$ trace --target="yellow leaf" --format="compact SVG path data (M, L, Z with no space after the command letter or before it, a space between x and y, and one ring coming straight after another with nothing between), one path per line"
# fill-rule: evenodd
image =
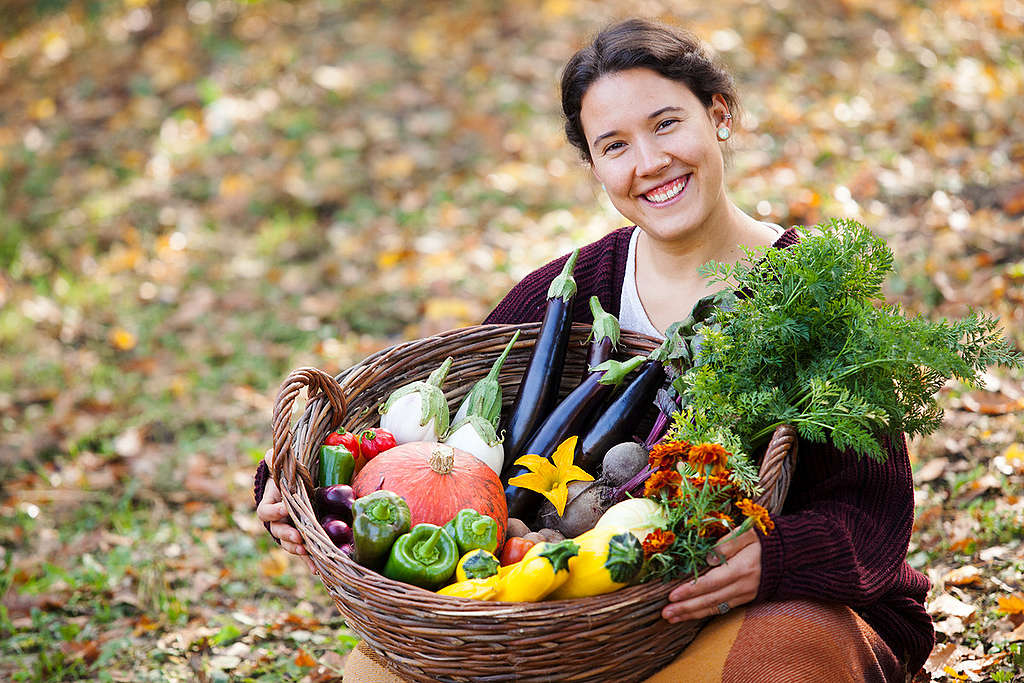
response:
M1011 595L1007 596L1001 596L997 599L998 609L1001 612L1008 615L1013 614L1024 614L1024 598L1018 595Z
M967 680L967 677L958 673L950 666L947 665L943 667L943 672L949 676L957 680Z
M56 114L56 106L52 98L48 97L44 97L34 102L30 112L31 117L37 120L42 120L50 118Z
M275 578L283 575L289 566L289 562L288 555L285 551L278 548L275 548L270 551L269 555L260 561L260 569L264 576L268 578Z
M110 335L110 342L113 347L121 351L127 351L132 349L136 346L137 340L136 336L132 333L120 327L114 329Z
M1015 442L1008 447L1004 453L1003 456L1007 462L1016 468L1024 467L1024 447L1021 443Z

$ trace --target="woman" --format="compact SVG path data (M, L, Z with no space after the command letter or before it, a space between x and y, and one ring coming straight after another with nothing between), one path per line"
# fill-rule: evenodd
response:
M933 644L933 628L923 605L929 581L904 562L913 520L912 479L904 439L888 443L889 456L883 464L815 444L803 444L784 511L773 517L776 529L767 537L754 530L718 546L725 562L671 592L662 616L670 622L716 616L679 658L651 681L708 680L752 681L847 680L904 680L921 667ZM619 317L622 327L660 336L671 322L682 319L711 287L696 271L708 259L734 263L744 256L739 245L785 248L798 240L794 231L757 221L740 210L725 194L723 148L731 133L738 102L729 73L707 56L694 36L639 20L629 20L606 29L568 62L562 77L562 101L566 133L622 215L634 222L581 249L574 274L579 287L573 319L589 322L588 298L597 294L604 308ZM504 298L484 322L515 323L541 320L548 284L564 262L565 256L531 273ZM257 513L287 550L304 556L301 538L287 523L278 492L271 482ZM381 680L384 671L358 649L350 659L346 680Z

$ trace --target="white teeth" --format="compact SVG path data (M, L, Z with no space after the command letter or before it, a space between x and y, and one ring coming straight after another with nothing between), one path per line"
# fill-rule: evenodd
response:
M649 193L646 195L649 200L658 203L664 202L678 195L684 188L686 183L681 180L677 180L672 184L668 190L656 192L657 193Z

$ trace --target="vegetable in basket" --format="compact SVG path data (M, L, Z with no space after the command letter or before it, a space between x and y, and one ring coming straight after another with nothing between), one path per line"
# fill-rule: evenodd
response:
M621 334L619 323L615 316L603 310L598 297L594 294L588 302L593 318L591 332L587 339L592 342L588 350L587 372L609 359L613 351L617 348Z
M456 581L463 581L467 579L484 579L498 574L501 566L497 558L491 553L482 549L476 549L463 554L456 567Z
M424 522L440 525L447 524L461 509L470 508L494 519L498 526L497 539L504 539L508 517L503 488L497 475L486 465L470 454L443 444L426 442L416 442L399 445L382 453L368 463L356 476L352 486L357 496L362 496L380 488L392 491L402 497L410 507L412 526Z
M498 593L500 586L500 577L496 574L486 578L468 578L446 586L436 592L440 595L486 601L493 600Z
M511 537L504 544L500 557L500 563L503 567L512 565L520 561L532 547L537 544L533 541L522 537Z
M375 569L380 567L388 557L391 547L398 537L410 531L410 510L405 500L395 493L385 490L378 490L356 500L353 506L353 517L352 524L354 537L355 559L361 565Z
M534 602L541 601L565 582L568 578L568 561L579 553L579 547L573 540L566 540L556 543L539 543L529 550L521 561L508 568L507 572L500 574L499 587L495 600L513 602Z
M503 439L498 436L497 431L502 403L502 392L498 379L499 373L513 346L521 334L517 329L501 354L492 365L487 375L473 386L460 406L452 423L449 433L444 437L444 443L471 453L494 470L500 476L504 460Z
M380 407L381 419L380 424L381 428L391 433L399 444L422 441L437 442L449 429L449 412L447 403L440 387L451 367L453 359L449 356L438 369L433 371L425 381L415 381L396 389Z
M411 531L401 536L394 542L383 570L383 576L431 590L435 590L449 580L454 574L459 557L456 543L442 527L425 523L416 525Z
M334 545L347 554L351 555L354 551L354 541L352 528L346 521L335 516L326 516L321 525Z
M355 468L355 455L345 446L339 444L335 445L323 445L320 450L319 473L318 480L320 486L325 487L341 484L350 484Z
M606 453L615 445L629 438L645 412L651 407L651 403L665 379L664 364L677 358L685 342L678 334L678 327L669 327L665 341L649 355L634 378L627 385L583 432L579 442L579 449L574 462L585 470L596 475Z
M551 458L557 447L570 435L578 433L594 408L631 372L644 362L644 356L636 356L624 362L609 360L592 369L586 380L570 393L543 422L525 448L527 454L539 456L546 459ZM505 494L509 515L524 519L539 503L539 496L534 491L512 483L512 479L526 473L527 468L520 466L509 471L509 483L506 487Z
M562 599L589 597L615 591L630 583L643 570L644 554L640 540L626 529L621 527L606 526L581 534L572 540L579 546L578 554L568 561L568 579L550 594L551 599Z
M466 508L459 511L454 518L445 525L445 529L456 540L460 553L464 554L476 549L482 549L490 553L495 552L498 546L498 526L495 520L470 508Z
M614 505L605 512L595 525L595 529L612 528L627 529L642 542L654 529L666 527L670 523L661 505L649 498L630 498Z
M333 515L348 522L352 522L352 510L356 497L352 488L347 484L338 484L333 486L323 487L317 487L314 491L314 501L317 513L322 517L329 515Z
M381 453L397 445L397 441L394 435L385 429L381 428L368 428L360 432L357 436L359 450L358 454L359 458L358 467L364 466L366 462L371 460Z
M557 402L558 393L571 327L572 300L577 290L576 283L572 276L578 254L578 248L568 258L560 274L554 278L547 293L547 305L528 364L523 374L505 429L503 473L508 471L516 459L525 452L524 447L536 428Z

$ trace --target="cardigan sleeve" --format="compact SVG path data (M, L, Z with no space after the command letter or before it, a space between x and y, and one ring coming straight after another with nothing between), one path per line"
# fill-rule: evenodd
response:
M912 476L904 439L901 435L898 440L889 444L887 460L880 463L852 453L839 451L829 445L802 443L787 502L781 514L773 517L775 529L766 535L761 534L762 554L762 572L758 598L762 600L780 600L820 597L824 595L854 607L876 603L897 579L905 558L913 523L913 501Z

